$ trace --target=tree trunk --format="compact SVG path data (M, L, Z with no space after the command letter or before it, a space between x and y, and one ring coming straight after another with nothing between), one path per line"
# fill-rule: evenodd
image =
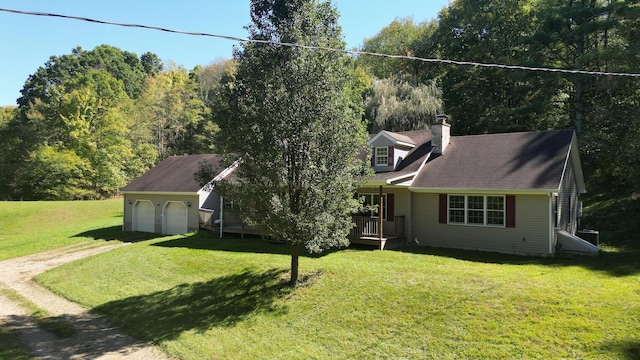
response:
M290 284L292 287L295 286L298 280L299 269L298 262L299 256L300 244L293 244L292 246L291 261L291 273Z

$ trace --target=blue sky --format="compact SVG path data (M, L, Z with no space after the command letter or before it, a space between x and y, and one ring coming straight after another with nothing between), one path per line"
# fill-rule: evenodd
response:
M238 43L221 39L173 34L152 30L111 26L58 18L14 14L0 11L0 42L3 50L0 54L0 106L14 105L25 80L47 61L50 56L68 54L77 46L90 50L101 44L108 44L139 55L148 51L155 53L166 63L171 62L191 70L195 65L206 65L219 58L231 58L232 46ZM130 0L91 1L83 0L0 0L0 8L44 12L84 17L115 22L140 24L186 31L202 32L246 38L248 34L244 26L250 23L250 0L193 0L189 1L161 0L152 1ZM365 38L372 37L397 17L411 17L417 22L433 19L443 7L448 5L449 0L333 0L341 15L339 22L342 27L348 49L360 46Z

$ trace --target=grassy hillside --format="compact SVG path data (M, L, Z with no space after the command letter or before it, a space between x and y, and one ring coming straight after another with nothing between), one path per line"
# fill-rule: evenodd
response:
M62 201L42 202L0 202L0 260L32 254L72 244L94 240L94 238L86 235L89 231L122 225L122 199L116 199L103 201L86 201L66 202Z

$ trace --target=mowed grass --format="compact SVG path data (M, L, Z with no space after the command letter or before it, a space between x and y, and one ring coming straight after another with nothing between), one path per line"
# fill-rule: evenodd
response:
M95 240L90 232L97 229L102 229L122 225L122 199L116 199L103 201L84 201L66 202L62 201L40 202L0 202L0 260L22 256L45 251L69 245Z
M172 356L183 359L314 358L321 359L382 358L495 359L564 358L635 359L640 357L640 259L637 252L609 251L596 258L564 257L545 259L439 249L414 249L403 251L374 251L363 248L336 251L320 256L303 256L300 263L304 285L291 289L286 286L290 258L288 246L255 239L216 238L207 232L139 241L128 246L62 266L39 276L36 280L55 291L106 315L116 324L137 337L157 344ZM104 231L114 237L113 228Z

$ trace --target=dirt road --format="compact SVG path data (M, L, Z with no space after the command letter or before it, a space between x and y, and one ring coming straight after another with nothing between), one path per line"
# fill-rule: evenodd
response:
M0 324L18 332L21 341L36 357L47 360L60 359L169 359L158 348L134 339L112 326L102 317L92 313L76 303L71 302L52 293L32 281L33 277L47 270L66 263L116 248L128 244L119 244L86 248L86 245L79 244L52 251L6 260L0 262L0 289L11 289L51 315L65 317L77 330L74 336L62 339L37 327L29 316L29 311L19 304L0 293Z

